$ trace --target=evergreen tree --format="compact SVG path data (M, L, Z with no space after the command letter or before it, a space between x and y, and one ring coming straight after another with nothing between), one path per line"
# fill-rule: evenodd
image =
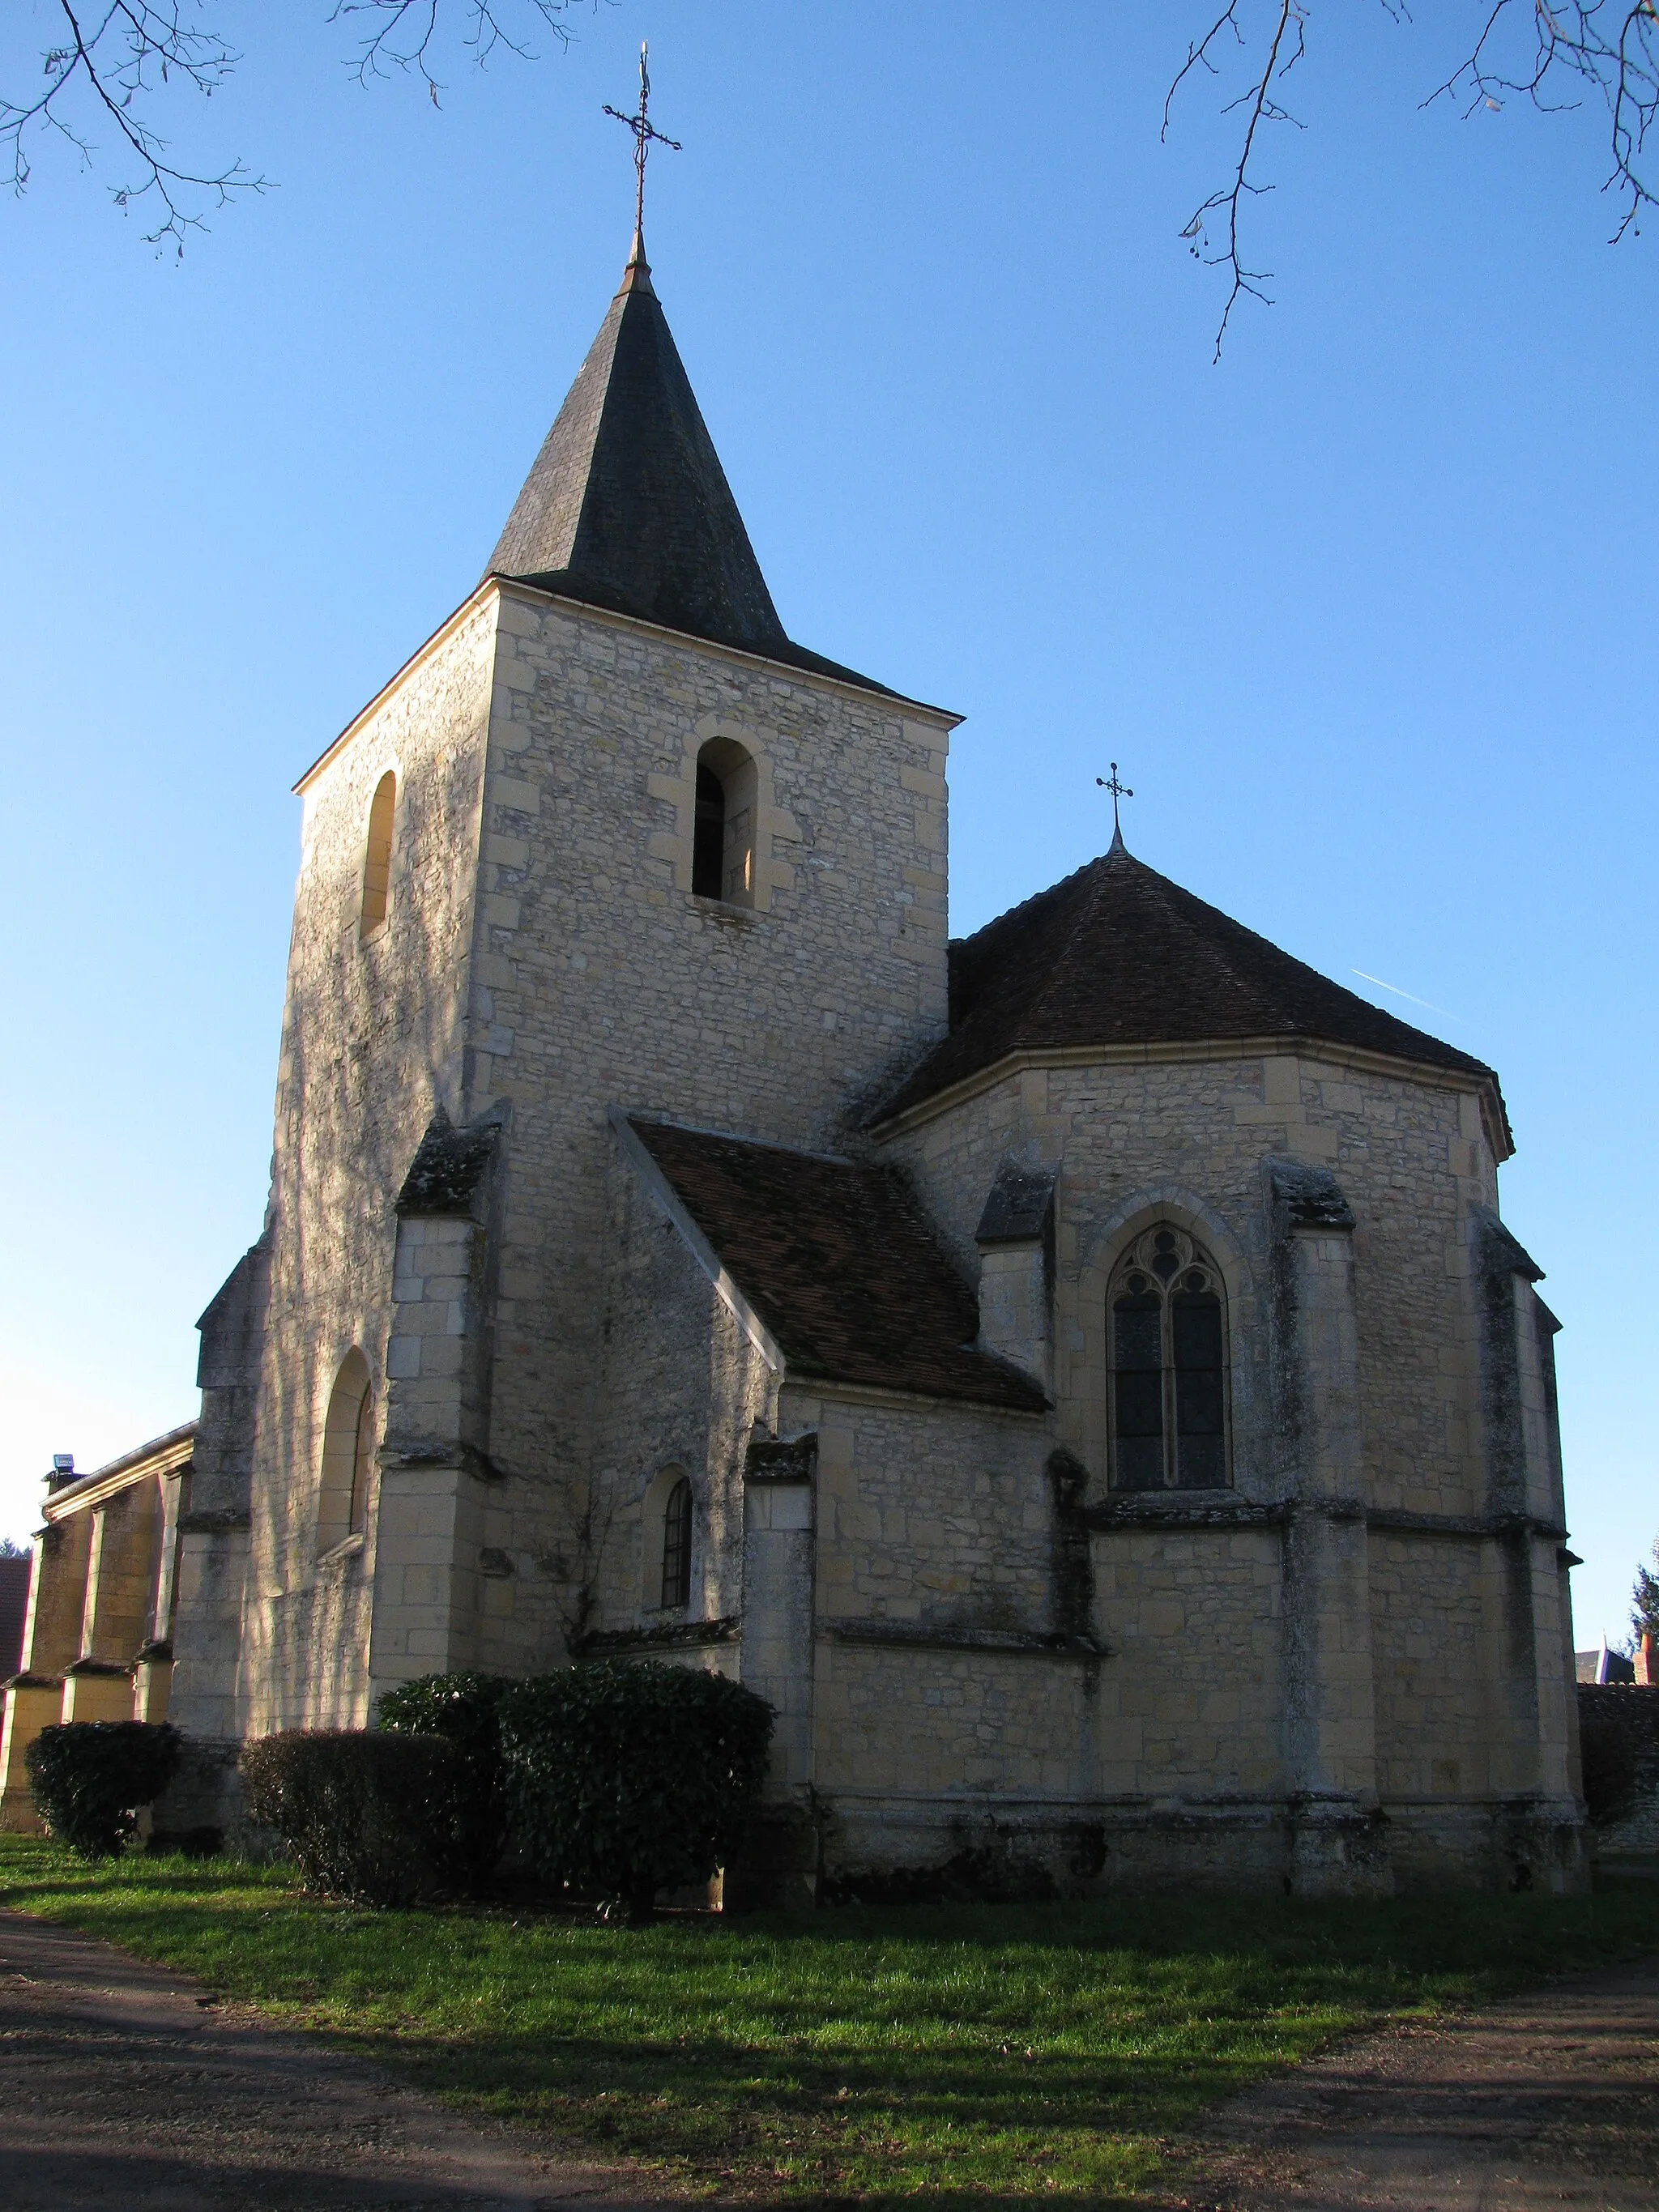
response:
M1650 1635L1659 1645L1659 1575L1639 1565L1632 1590L1632 1652L1639 1650L1644 1635ZM1652 1553L1655 1566L1659 1568L1659 1540L1656 1540Z

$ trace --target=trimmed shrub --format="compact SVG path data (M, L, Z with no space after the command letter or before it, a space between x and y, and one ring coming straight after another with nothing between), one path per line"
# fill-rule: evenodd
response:
M152 1802L166 1786L178 1759L179 1732L167 1724L130 1721L60 1723L46 1727L25 1751L25 1763L35 1803L51 1833L84 1858L93 1860L118 1855L136 1829L138 1809Z
M462 1785L453 1803L451 1832L443 1850L441 1872L459 1886L476 1890L484 1885L500 1861L507 1836L507 1810L499 1711L502 1697L515 1686L509 1679L472 1670L422 1677L387 1692L380 1702L380 1727L396 1733L441 1737L453 1746L463 1769Z
M370 1731L289 1731L246 1743L239 1759L251 1818L283 1836L308 1889L377 1905L400 1905L441 1885L464 1769L454 1747L440 1738Z
M708 1880L734 1845L765 1774L774 1709L753 1692L714 1674L657 1662L586 1662L513 1686L500 1704L501 1741L507 1760L508 1803L514 1831L543 1877L581 1893L624 1899L636 1918L647 1915L657 1891Z

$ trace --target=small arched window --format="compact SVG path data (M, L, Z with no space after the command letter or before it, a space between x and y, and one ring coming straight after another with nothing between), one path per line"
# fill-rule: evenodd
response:
M725 791L718 775L700 760L697 768L693 855L692 890L696 896L718 899L722 896L726 816Z
M343 1362L331 1390L325 1425L318 1534L319 1553L331 1551L351 1536L362 1534L366 1526L375 1448L377 1407L368 1364L362 1352L354 1348Z
M396 775L389 770L378 781L371 804L364 866L359 935L367 938L385 922L387 912L396 793Z
M671 1489L664 1508L660 1604L663 1608L684 1609L689 1603L690 1593L693 1502L690 1481L682 1477Z
M758 780L755 763L741 746L730 738L714 738L703 746L697 757L692 860L693 894L741 907L754 903Z
M1213 1260L1183 1231L1164 1223L1139 1236L1114 1270L1107 1306L1112 1485L1123 1491L1224 1486L1229 1480L1227 1441L1228 1384L1224 1287Z

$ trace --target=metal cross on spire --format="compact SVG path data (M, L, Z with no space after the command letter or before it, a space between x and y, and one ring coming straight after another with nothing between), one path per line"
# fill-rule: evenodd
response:
M643 199L646 162L651 143L656 142L676 150L683 150L680 143L656 130L648 121L649 77L647 42L642 41L640 52L640 90L638 112L630 116L605 103L603 112L624 124L633 131L635 143L635 163L636 170L636 242L642 242Z
M1130 787L1120 781L1118 775L1118 763L1114 761L1109 763L1110 775L1109 779L1096 778L1097 786L1109 792L1112 796L1114 810L1114 845L1121 845L1121 837L1120 814L1120 799L1133 798L1134 793Z

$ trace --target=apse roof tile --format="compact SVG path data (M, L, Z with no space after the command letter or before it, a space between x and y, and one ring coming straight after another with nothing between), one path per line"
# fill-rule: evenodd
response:
M1012 1054L1091 1048L1194 1044L1234 1039L1310 1038L1473 1076L1498 1085L1486 1065L1371 1005L1137 860L1116 840L1110 852L950 947L950 1030L873 1118L885 1122Z

